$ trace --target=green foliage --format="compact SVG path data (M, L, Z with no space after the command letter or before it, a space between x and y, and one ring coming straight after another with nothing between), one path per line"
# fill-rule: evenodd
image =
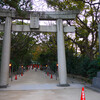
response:
M76 22L67 21L66 20L67 24L72 25L74 24L76 27L76 33L75 31L76 37L73 39L71 36L70 38L67 34L67 38L71 40L72 41L72 45L77 45L77 46L80 50L82 55L88 56L91 59L93 59L97 53L98 49L98 45L97 41L98 36L98 32L97 29L98 31L97 23L99 23L100 22L99 17L99 11L100 13L99 7L99 3L97 0L94 4L94 0L88 0L88 2L84 0L62 0L64 1L58 0L46 0L49 6L52 6L55 10L59 10L63 11L68 10L78 10L76 9L80 10L80 14L77 16L76 21ZM90 39L91 36L91 41ZM96 49L93 49L94 48Z
M13 32L11 38L12 42L11 40L11 61L13 61L13 63L14 71L18 69L19 65L21 65L25 66L31 64L33 59L33 55L32 52L33 54L33 49L36 42L36 39L32 37L34 36L33 32L32 34L29 32ZM19 21L15 22L16 24L21 25L24 24L22 25L27 25L27 23L25 23L22 21Z
M55 73L57 70L56 62L52 61L50 64L50 69Z
M77 10L78 9L83 10L84 6L84 2L82 1L68 0L60 1L62 0L46 0L47 4L50 6L54 7L54 9L59 10Z
M63 11L64 10L75 10L79 9L83 12L77 17L75 25L76 25L76 35L75 39L73 39L71 38L70 41L67 41L65 42L67 46L66 51L67 65L67 69L68 73L79 75L86 77L92 78L93 77L96 75L97 71L99 71L99 64L98 59L94 59L95 56L94 56L98 50L97 38L98 34L97 29L98 16L99 10L96 8L98 8L98 5L97 4L95 8L95 3L94 5L93 3L93 1L89 0L90 1L86 3L85 0L83 3L83 0L67 0L63 1L59 0L46 0L49 6L55 7L54 8L54 9ZM48 64L53 71L55 71L56 67L56 59L55 59L57 56L55 52L56 52L56 36L55 36L50 33L49 32L50 38L51 39L44 41L42 39L42 46L39 46L43 49L41 53L37 56L37 60L42 64L44 65ZM74 46L72 45L76 44L80 49L81 53L81 56L77 57L75 54ZM89 39L89 38L90 34L92 38L90 42ZM69 39L70 37L68 36L67 38L65 37L67 39ZM89 19L91 16L91 22ZM70 25L74 24L70 22ZM93 49L95 46L96 50ZM36 54L38 54L37 52Z
M89 60L91 59L86 56L82 56L82 55L78 57L77 58L74 54L73 56L73 51L71 50L72 51L68 50L66 52L67 62L66 60L67 64L67 69L68 73L76 75L78 75L89 78L90 79L91 79L96 76L98 71L100 71L100 57L95 58L94 60Z
M90 59L86 56L82 56L78 58L79 60L79 65L78 63L79 68L79 72L78 73L83 76L85 77L89 76L87 74L89 63L90 65Z
M96 59L92 60L88 67L87 73L89 78L91 79L96 76L98 71L100 71L100 57L99 55Z
M11 9L13 8L14 9L22 16L23 14L22 10L23 11L31 10L32 8L32 4L31 0L1 0L0 3L0 7L3 8L3 7L6 8L4 7Z
M37 61L36 60L42 64L42 65L46 65L47 64L50 68L51 70L55 71L55 64L53 63L57 62L57 48L56 39L56 35L53 33L44 33L42 34L43 38L41 36L41 41L43 41L39 44L36 44L38 45L34 48L33 59L33 60ZM47 38L48 36L49 34L49 39Z
M38 60L42 65L46 65L48 61L47 55L48 56L46 53L41 52L40 57L39 56Z
M56 61L56 57L54 53L52 51L48 51L44 52L45 51L41 52L40 57L39 55L38 61L43 65L49 64L47 65L52 66L54 66L52 64L54 63L51 63Z
M54 54L53 53L49 51L50 52L41 52L40 57L39 55L38 62L39 62L43 65L48 65L53 72L56 72L57 70L56 62L56 58Z
M68 49L67 47L66 52L66 57L67 69L68 73L75 74L75 69L77 65L77 61L76 63L77 60L76 59L78 58L73 55L74 51L72 49Z
M11 58L17 65L18 67L20 64L24 65L25 63L25 65L31 62L32 60L32 51L33 53L32 49L35 43L35 42L34 38L30 36L32 34L28 35L30 34L16 33L18 34L14 33L12 35L12 41L11 54Z
M13 72L17 71L19 66L18 63L14 62L14 60L10 60L11 65L11 69Z

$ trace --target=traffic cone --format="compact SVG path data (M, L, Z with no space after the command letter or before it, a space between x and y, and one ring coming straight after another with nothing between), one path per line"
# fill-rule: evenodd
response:
M81 98L80 100L86 100L85 97L84 87L82 87Z
M51 75L51 80L53 77L51 73Z
M23 73L21 73L21 76L23 76Z
M17 75L15 75L15 80L17 80Z

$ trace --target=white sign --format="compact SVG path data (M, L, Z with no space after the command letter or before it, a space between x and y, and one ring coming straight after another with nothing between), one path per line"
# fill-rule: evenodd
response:
M35 17L30 14L30 28L34 28L32 29L36 28L39 28L39 17Z

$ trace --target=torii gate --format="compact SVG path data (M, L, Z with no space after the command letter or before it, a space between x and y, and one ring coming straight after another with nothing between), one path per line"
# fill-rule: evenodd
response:
M19 16L15 11L1 10L0 11L0 17L6 17L5 24L6 25L0 24L0 31L4 31L3 45L2 52L1 65L0 82L0 87L6 87L8 86L9 72L9 68L10 54L11 38L11 31L22 32L53 32L57 32L57 47L58 61L58 65L59 81L59 85L64 86L68 86L67 79L66 64L65 51L64 40L64 36L63 32L75 32L75 27L73 26L67 26L63 27L63 20L74 20L77 14L79 14L79 11L70 11L72 10L64 11L58 11L42 12L35 12L29 11L31 12L26 12L26 16L23 19L30 19L30 25L18 25L12 24L12 19L21 19L23 18ZM39 20L55 20L57 21L57 25L53 26L39 26Z

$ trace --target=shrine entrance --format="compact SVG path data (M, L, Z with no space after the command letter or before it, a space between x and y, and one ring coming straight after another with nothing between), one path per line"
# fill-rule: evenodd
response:
M67 80L67 75L66 62L65 53L64 36L63 32L75 32L75 27L73 26L63 26L63 20L74 20L76 16L79 12L80 11L69 11L71 10L65 11L59 11L43 12L36 12L32 11L26 12L25 17L20 17L15 11L3 10L4 9L0 10L0 17L6 17L5 24L0 24L0 31L4 31L3 45L2 52L1 64L0 81L0 87L6 87L8 86L9 72L9 68L10 54L11 38L11 32L52 32L57 33L57 47L58 63L59 68L58 66L59 81L59 85L63 86L67 86L68 85ZM30 20L30 25L18 25L12 24L12 19L26 19ZM50 26L40 26L39 24L39 20L56 20L56 25Z

